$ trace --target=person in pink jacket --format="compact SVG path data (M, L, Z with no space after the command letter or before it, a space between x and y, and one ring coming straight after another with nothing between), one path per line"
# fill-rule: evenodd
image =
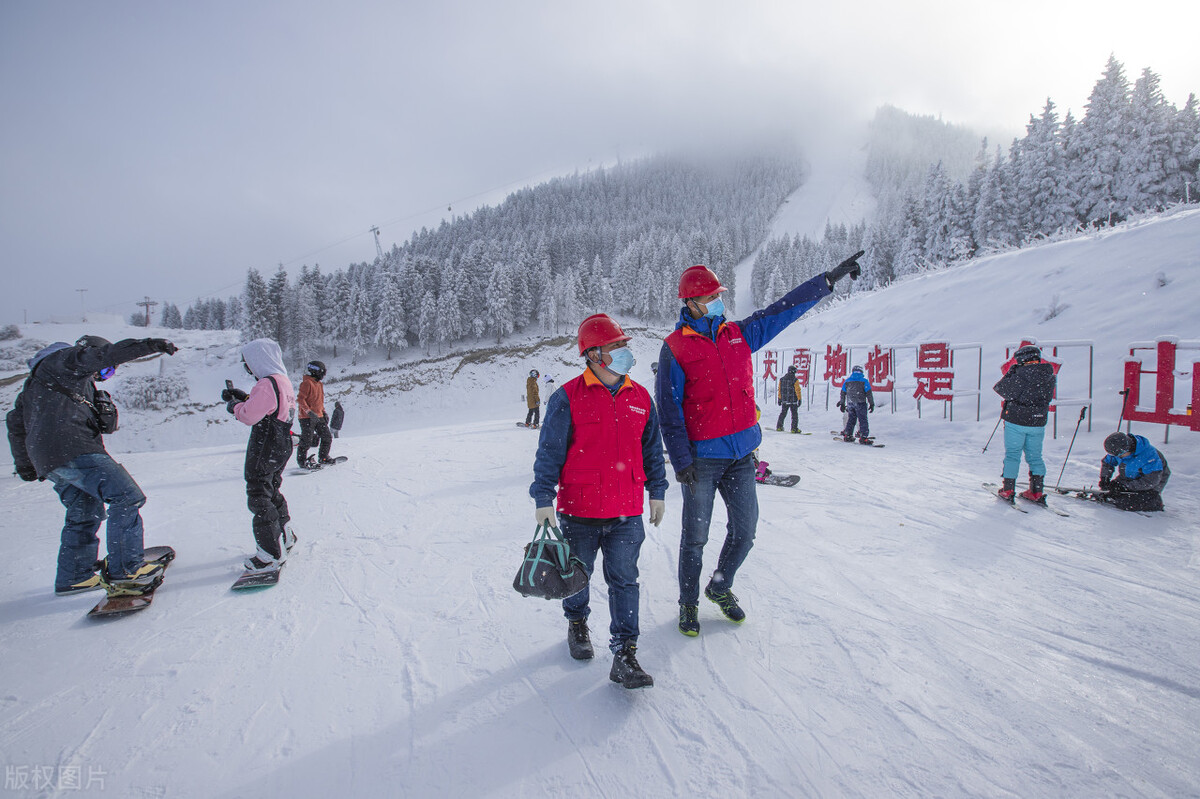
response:
M295 408L295 394L283 363L281 349L275 341L263 338L249 342L242 347L242 365L257 381L249 394L229 386L221 393L228 410L239 421L251 427L244 468L248 506L253 515L252 526L258 551L244 562L246 570L251 572L276 570L281 566L297 538L291 528L287 502L281 492L282 473L292 454L291 423Z

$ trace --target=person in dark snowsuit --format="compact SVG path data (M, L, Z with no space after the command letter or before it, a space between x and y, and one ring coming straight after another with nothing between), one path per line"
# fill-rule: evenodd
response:
M800 395L796 367L792 364L781 379L779 386L778 400L781 406L781 410L777 422L776 430L782 432L785 418L790 410L791 416L791 433L800 433L798 422L798 411L800 403Z
M247 343L242 349L243 366L257 381L249 394L235 388L226 388L221 395L229 411L239 421L251 427L244 468L248 506L253 516L252 527L257 549L255 554L245 560L244 566L248 572L275 570L284 562L296 539L291 527L288 505L281 491L282 473L292 454L291 421L296 407L292 384L286 375L280 346L272 339L258 339Z
M319 359L307 363L297 398L297 405L300 418L300 439L297 445L297 464L303 468L314 468L335 462L329 457L333 436L330 429L329 418L325 411L323 378L326 374L326 366ZM318 453L315 461L309 462L308 451L314 442L318 442Z
M996 383L993 390L1004 399L1001 417L1005 423L1004 443L1003 482L998 494L1002 498L1012 501L1015 494L1016 482L1023 453L1029 469L1029 488L1020 495L1035 502L1044 502L1044 479L1046 468L1042 456L1043 441L1049 410L1056 388L1056 378L1052 364L1041 359L1041 350L1030 343L1019 348L1001 380Z
M29 361L31 373L6 420L11 451L18 476L27 481L50 479L66 511L58 557L55 591L60 596L104 587L97 568L99 524L107 518L107 557L102 566L110 594L138 594L152 587L164 568L162 564L144 562L143 522L139 512L147 498L127 471L106 452L102 434L115 431L100 418L95 379L108 380L119 365L155 353L173 354L178 350L168 339L126 339L113 344L98 336L83 336L73 346L60 341L41 350Z
M853 441L856 421L859 429L859 442L865 444L870 444L868 414L875 409L872 388L865 375L862 367L857 365L852 368L852 373L843 383L837 408L846 413L847 418L842 435L845 441Z
M1102 462L1098 486L1106 493L1104 500L1123 510L1156 512L1164 510L1161 493L1170 478L1170 470L1165 457L1143 436L1117 432L1109 435L1103 444L1107 453Z
M530 494L536 502L535 519L539 525L558 519L572 553L581 560L590 578L598 551L603 553L603 574L608 587L612 665L609 678L627 688L651 687L653 680L636 661L639 612L638 560L645 533L642 518L644 495L649 493L650 523L660 525L665 511L664 497L668 486L657 414L649 392L627 376L634 362L624 330L607 314L597 314L585 319L578 329L578 346L587 366L582 375L567 382L551 395L539 439ZM568 643L572 657L582 660L594 657L587 626L590 587L562 601L568 624Z
M720 294L726 290L714 272L702 265L690 266L680 277L678 296L684 303L674 332L667 336L660 352L656 388L663 438L683 494L682 526L678 567L680 612L678 630L689 637L699 635L698 606L703 550L707 542L716 492L720 492L727 509L727 534L714 572L704 592L730 621L741 623L746 615L732 591L735 574L753 546L758 518L754 455L762 439L754 393L753 354L831 292L836 281L847 275L858 277L860 251L831 270L798 286L776 302L741 321L727 322Z

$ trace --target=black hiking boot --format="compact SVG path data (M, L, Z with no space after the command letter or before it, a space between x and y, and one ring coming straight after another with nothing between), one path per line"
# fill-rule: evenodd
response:
M746 614L739 606L737 598L731 591L720 592L714 591L710 582L704 593L706 597L716 604L728 620L741 624L745 620Z
M636 644L628 640L614 655L612 666L610 672L610 680L622 684L625 689L633 689L653 686L653 678L640 667L635 656Z
M594 658L594 651L590 639L589 630L585 619L569 621L567 638L571 657L577 660L588 660Z
M694 637L699 635L700 626L698 620L698 606L694 605L680 604L680 610L678 628L681 633L690 637Z

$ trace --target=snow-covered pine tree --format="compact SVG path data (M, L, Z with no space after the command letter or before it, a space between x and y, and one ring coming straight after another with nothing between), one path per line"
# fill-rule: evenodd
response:
M503 261L496 261L493 265L487 288L486 306L493 330L496 336L496 344L501 343L504 337L514 332L513 283L509 267Z
M377 284L374 300L378 306L378 310L374 334L374 342L386 350L386 359L390 361L394 350L406 345L406 324L397 270L389 264L383 264L377 272Z
M1126 185L1128 181L1122 165L1122 150L1126 143L1125 136L1130 127L1130 109L1129 86L1121 63L1110 55L1103 75L1094 86L1087 103L1085 115L1078 125L1078 175L1082 183L1075 189L1079 197L1078 215L1086 224L1107 225L1124 218L1129 210L1123 199L1131 193Z
M271 336L273 332L273 319L269 309L268 286L257 269L248 269L246 284L243 293L245 312L242 328L242 338L247 341Z
M287 273L281 263L267 286L267 305L265 310L267 317L268 335L278 343L281 349L286 351L291 344L291 337L290 333L291 319L288 312L290 305L289 282Z

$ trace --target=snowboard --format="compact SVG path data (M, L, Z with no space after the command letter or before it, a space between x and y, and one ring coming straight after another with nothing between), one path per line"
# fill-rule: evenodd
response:
M843 438L843 434L839 431L831 431L834 440L846 443L864 445L856 438L848 442ZM875 438L870 436L866 438L868 442L865 446L869 446L877 448L882 448L886 445L875 443Z
M231 585L231 590L238 591L271 587L278 583L282 566L273 570L261 572L245 572Z
M92 619L109 618L115 618L133 613L149 607L157 589L161 584L164 572L157 584L146 593L138 595L131 595L112 597L105 596L88 612L87 617ZM148 562L161 562L168 565L174 559L176 554L174 549L168 546L145 547L143 558Z
M521 422L517 422L515 426L530 429L539 429L540 425L530 425Z
M775 429L767 428L774 432L794 434L801 435L812 435L812 432L798 431L784 431Z
M320 464L309 467L298 467L290 472L291 475L300 475L319 471L325 468L337 465L348 460L348 456L338 456L332 459L333 463Z
M756 482L768 485L774 485L788 487L796 485L800 480L800 476L791 474L780 474L772 473L767 475L762 479L756 478Z

